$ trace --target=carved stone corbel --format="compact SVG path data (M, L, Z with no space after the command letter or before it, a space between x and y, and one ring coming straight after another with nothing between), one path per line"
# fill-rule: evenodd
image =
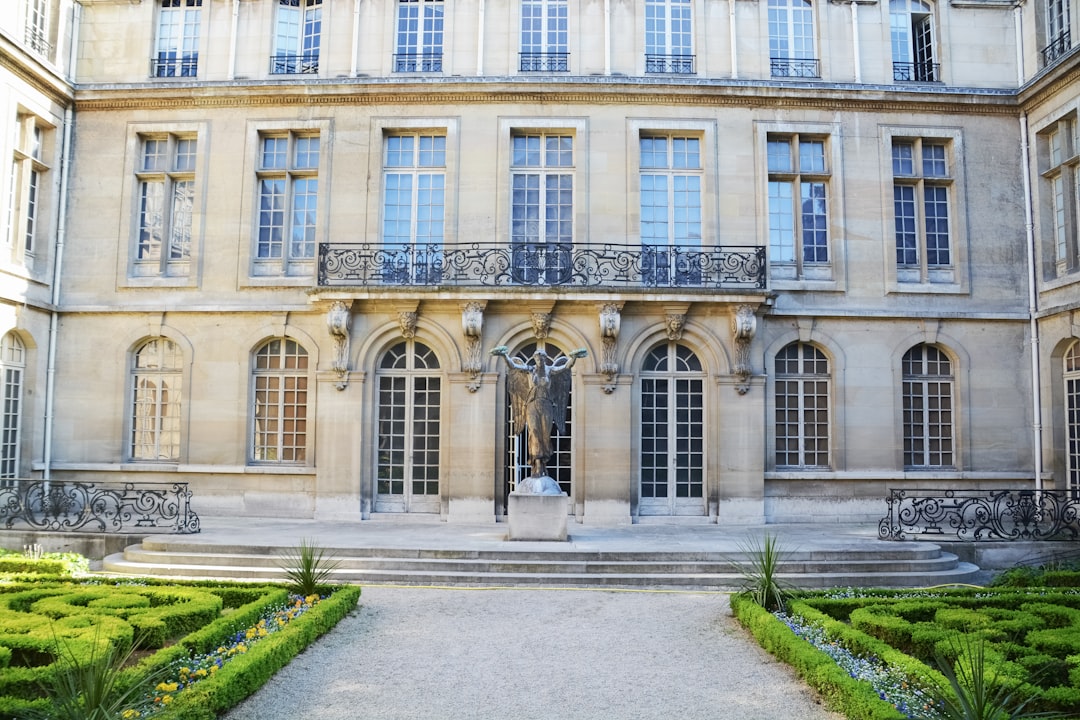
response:
M552 317L552 313L548 312L539 312L535 311L531 313L531 321L535 340L546 340L549 334Z
M348 366L350 346L351 304L343 301L334 301L329 308L327 315L327 327L334 344L331 368L337 376L335 387L340 391L347 387L349 378L349 370Z
M752 373L752 368L750 360L750 346L755 335L757 322L753 307L749 305L744 304L736 307L732 315L732 328L735 351L735 359L733 373L738 381L736 389L739 394L746 394L750 388L750 377Z
M470 392L476 392L481 385L480 376L483 366L482 353L481 349L484 303L478 302L469 302L462 309L462 327L465 338L465 357L463 365L463 371L469 374L471 379L466 386Z
M619 370L617 359L617 341L621 323L622 303L606 303L601 306L599 316L600 331L602 343L602 354L600 370L607 378L607 382L602 387L604 394L611 394L615 389L616 385L615 381Z
M398 314L399 323L403 338L407 339L411 339L415 337L418 315L418 311L399 311Z
M678 341L682 339L684 325L686 317L684 313L672 313L670 312L666 314L665 323L667 336L670 341Z

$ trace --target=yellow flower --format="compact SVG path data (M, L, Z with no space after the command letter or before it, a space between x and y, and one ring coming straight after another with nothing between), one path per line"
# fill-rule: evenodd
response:
M196 676L201 678L206 677L208 671L204 668L199 668L195 673Z
M162 704L166 705L172 702L172 695L164 695L161 700Z

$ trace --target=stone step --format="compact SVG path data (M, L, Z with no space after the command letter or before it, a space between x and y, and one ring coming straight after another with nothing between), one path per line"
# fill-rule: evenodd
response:
M658 553L659 559L646 553L574 553L585 557L570 560L561 553L528 553L542 555L544 559L524 559L405 557L351 556L327 549L326 553L343 563L332 575L334 582L411 584L418 585L535 585L635 587L696 587L727 589L740 587L743 578L727 560L697 560L678 553ZM905 561L834 557L827 560L788 562L781 565L779 578L797 587L812 588L853 586L912 587L969 582L979 570L975 565L958 562L956 556L933 547L931 558L920 552ZM286 573L279 567L277 554L267 551L247 554L214 552L191 553L150 551L135 544L124 552L104 558L103 571L116 574L260 580L282 580ZM611 556L634 555L632 560L611 560ZM513 556L516 552L494 553Z

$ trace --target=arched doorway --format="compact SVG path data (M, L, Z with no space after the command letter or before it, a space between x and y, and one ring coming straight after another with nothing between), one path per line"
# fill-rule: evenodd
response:
M440 363L432 350L421 342L408 339L395 345L383 355L377 370L378 411L375 512L436 513L440 510L440 481L441 384Z

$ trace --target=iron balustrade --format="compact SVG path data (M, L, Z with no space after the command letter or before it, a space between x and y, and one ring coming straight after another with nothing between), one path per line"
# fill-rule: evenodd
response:
M180 54L173 52L162 52L155 58L151 58L151 68L150 73L152 77L196 77L198 66L198 53L190 53Z
M1045 47L1041 51L1043 57L1044 65L1048 65L1054 62L1068 52L1071 48L1071 39L1069 30L1065 30L1060 33Z
M51 55L52 50L52 46L42 28L33 23L28 23L25 29L25 42L32 50L40 55L47 57Z
M394 54L394 72L443 72L442 53L424 53L420 54L412 53L407 54Z
M28 479L16 479L0 487L0 519L4 520L6 529L27 526L31 529L45 531L71 531L118 532L151 529L164 529L181 535L200 532L200 520L190 506L191 492L186 483L87 483L83 482Z
M569 72L568 53L520 52L519 68L521 72Z
M318 72L319 66L319 53L304 53L302 54L275 54L270 57L270 74L313 74Z
M1075 540L1080 536L1080 497L1068 491L1024 489L980 490L937 490L891 489L888 499L888 514L879 521L879 538L885 540L902 540L920 536L940 541Z
M940 82L940 64L931 62L893 62L893 69L894 81L903 82Z
M777 58L770 58L770 72L772 77L815 78L820 78L819 59L805 59Z
M320 243L318 284L322 287L423 286L487 287L498 286L657 287L674 287L731 290L766 289L765 248L761 246L721 246L692 248L665 246L602 244L479 243L387 245Z
M646 54L645 73L672 74L695 74L695 55L674 55Z

